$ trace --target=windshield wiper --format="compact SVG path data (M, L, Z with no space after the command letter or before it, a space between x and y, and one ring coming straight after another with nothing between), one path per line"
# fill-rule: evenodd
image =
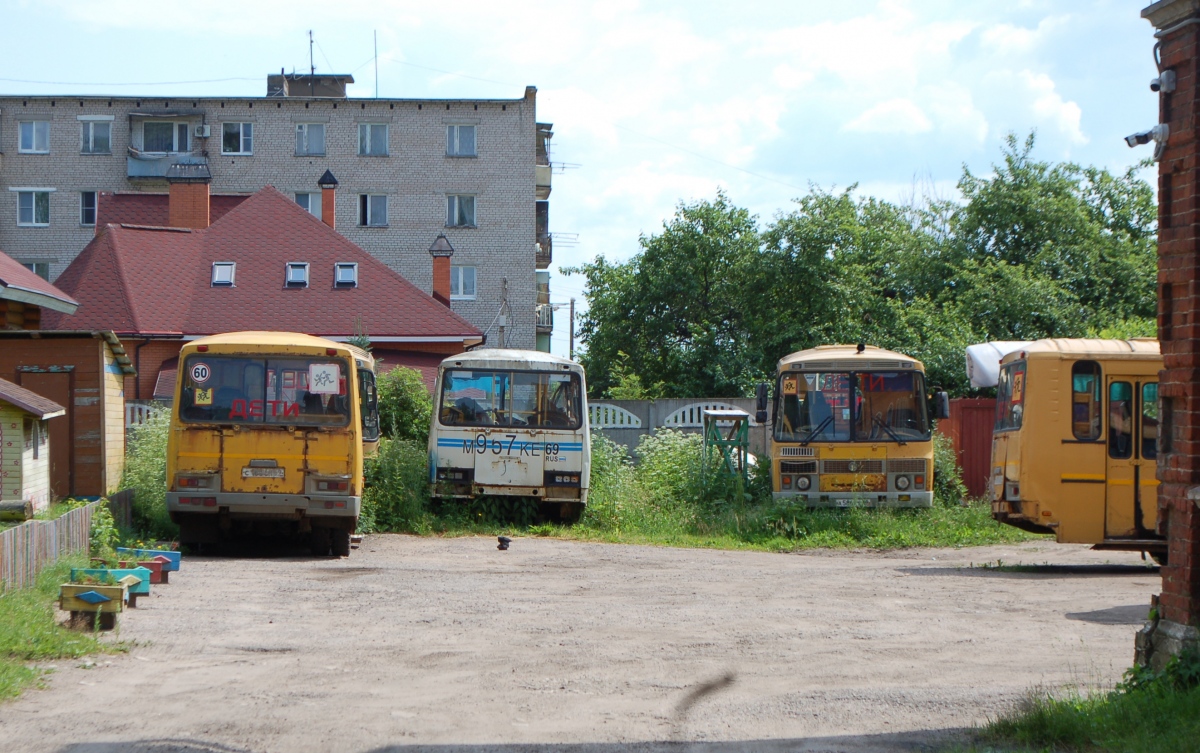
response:
M884 423L878 416L873 416L872 419L874 424L878 426L886 432L888 436L902 446L907 444L907 442L894 433L891 428Z
M828 416L800 442L801 446L806 446L832 422L834 416Z

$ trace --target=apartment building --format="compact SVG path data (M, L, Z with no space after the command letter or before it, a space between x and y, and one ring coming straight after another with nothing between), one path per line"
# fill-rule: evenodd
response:
M329 173L338 185L332 218L322 217L340 233L427 292L433 292L429 252L440 233L451 244L451 308L485 334L489 345L549 350L549 307L539 310L537 270L548 269L552 257L549 218L551 126L536 120L536 89L528 86L522 99L455 100L351 99L345 96L350 75L269 75L264 97L0 96L0 249L52 282L93 238L105 194L168 193L167 170L190 165L207 165L213 195L249 195L270 184L319 218L332 210L322 205L319 179Z

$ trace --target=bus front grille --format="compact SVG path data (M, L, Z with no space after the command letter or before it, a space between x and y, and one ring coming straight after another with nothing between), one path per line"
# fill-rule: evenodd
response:
M923 459L893 459L887 461L888 473L902 473L921 474L926 472L926 461Z
M878 474L883 473L883 460L876 460L866 459L862 460L827 460L823 462L822 473L848 474Z
M780 461L780 473L799 474L810 474L817 473L817 461Z
M780 457L815 457L815 448L809 447L801 447L785 446L780 448Z

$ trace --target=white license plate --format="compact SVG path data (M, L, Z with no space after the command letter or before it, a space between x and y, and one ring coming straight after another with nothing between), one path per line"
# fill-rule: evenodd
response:
M241 470L243 478L284 478L285 469L281 468L245 467Z

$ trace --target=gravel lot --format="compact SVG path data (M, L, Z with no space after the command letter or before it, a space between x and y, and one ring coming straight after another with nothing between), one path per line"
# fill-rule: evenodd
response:
M44 688L0 707L0 751L105 752L465 751L852 751L926 750L1005 709L1034 687L1110 685L1132 661L1133 637L1161 580L1137 555L1038 542L1016 546L891 552L820 552L792 555L655 548L522 539L501 553L492 539L371 536L347 559L186 557L182 571L121 619L119 639L135 643L126 655L60 662ZM998 561L1039 565L1031 573L970 567Z

